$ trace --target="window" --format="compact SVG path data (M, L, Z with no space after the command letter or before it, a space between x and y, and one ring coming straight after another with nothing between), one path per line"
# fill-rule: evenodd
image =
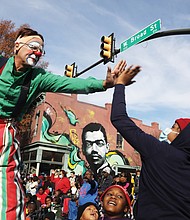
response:
M123 138L120 133L117 133L116 147L118 149L122 149L123 147Z
M38 110L37 114L36 112L35 121L35 127L33 136L36 136L37 134L39 122L40 112L40 110Z
M22 154L23 158L22 160L24 161L28 161L29 159L29 152L25 152Z
M28 160L36 160L37 150L33 150L35 151L31 151L30 154L30 159Z
M64 154L59 152L55 152L43 150L42 159L43 160L49 161L60 162L62 163L62 161Z

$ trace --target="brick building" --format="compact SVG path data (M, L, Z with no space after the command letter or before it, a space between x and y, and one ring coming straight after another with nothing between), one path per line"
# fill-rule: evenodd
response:
M74 170L77 173L83 173L89 165L85 157L82 152L81 147L82 146L81 135L84 127L91 122L96 122L101 124L105 128L109 145L109 151L106 155L106 159L112 168L117 165L141 166L141 162L139 154L126 142L111 124L110 119L111 104L107 104L103 107L83 102L77 100L77 95L75 94L70 95L64 94L47 93L41 95L37 100L38 106L28 114L26 114L20 126L21 136L21 150L22 156L25 166L26 172L36 172L37 175L43 172L49 174L50 169L64 169L68 171ZM144 131L158 138L160 133L159 124L154 121L150 126L146 125L140 120L133 118L131 119Z

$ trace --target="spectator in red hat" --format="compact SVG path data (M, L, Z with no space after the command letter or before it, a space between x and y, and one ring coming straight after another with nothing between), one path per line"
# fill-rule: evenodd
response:
M135 220L175 220L190 220L190 137L190 119L184 118L177 119L171 129L167 134L166 141L160 141L156 138L142 131L130 118L127 113L125 93L125 87L133 83L133 79L141 69L139 66L131 66L128 68L124 65L124 70L118 77L114 92L111 113L111 119L112 123L117 130L132 147L140 153L142 164L139 187L138 199L135 216Z
M190 119L188 118L180 118L175 121L179 126L181 132L190 122Z
M113 219L116 220L120 220L129 219L126 214L130 214L130 200L129 196L127 192L122 186L118 185L112 185L105 190L101 196L100 199L102 201L103 213L104 216L100 219L105 220L109 220Z
M163 131L161 132L159 140L161 141L165 141L169 143L171 143L179 134L190 122L190 119L186 118L178 118L180 119L176 119L175 122L171 128L167 128Z

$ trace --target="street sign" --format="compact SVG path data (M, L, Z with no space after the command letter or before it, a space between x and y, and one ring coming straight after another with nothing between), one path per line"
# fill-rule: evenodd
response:
M136 44L140 42L154 34L161 29L161 20L160 19L156 20L156 21L152 23L148 26L135 34L120 44L120 52L122 52L127 49Z

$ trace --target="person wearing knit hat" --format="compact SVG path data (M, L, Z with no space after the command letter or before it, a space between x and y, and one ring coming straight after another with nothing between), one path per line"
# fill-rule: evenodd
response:
M161 141L165 141L169 143L170 144L179 134L190 122L190 118L178 118L180 119L176 119L175 122L171 128L167 128L163 131L161 133L159 139Z
M88 202L83 205L78 207L77 220L98 220L100 216L100 214L99 209L97 205L91 202Z
M138 126L137 126L129 116L127 110L128 108L125 87L133 83L133 79L140 71L140 66L129 66L118 76L114 91L111 112L111 122L115 128L130 145L132 147L140 154L142 164L141 169L141 173L139 181L139 191L135 211L133 208L133 213L135 220L182 220L190 220L190 214L189 207L190 201L190 118L180 118L174 121L173 125L165 134L165 141L161 141L149 134L145 132Z
M180 118L175 121L178 125L179 125L180 129L181 132L190 122L190 118Z
M103 192L103 193L100 198L100 200L102 204L104 216L100 219L105 220L109 220L113 219L115 220L119 220L130 219L124 216L131 213L130 212L130 208L131 204L130 199L128 193L122 186L118 185L113 185L109 187Z

